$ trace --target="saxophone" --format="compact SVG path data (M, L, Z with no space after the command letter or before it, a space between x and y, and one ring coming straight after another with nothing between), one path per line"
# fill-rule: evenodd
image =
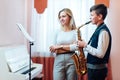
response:
M85 56L84 53L83 48L80 48L76 51L78 51L79 55L76 53L75 52L72 56L73 61L74 59L75 68L76 66L76 71L78 74L85 75L87 73L87 69ZM78 40L82 40L80 34L80 30L79 29L85 25L89 24L91 21L89 21L87 22L79 27L78 26L77 33Z

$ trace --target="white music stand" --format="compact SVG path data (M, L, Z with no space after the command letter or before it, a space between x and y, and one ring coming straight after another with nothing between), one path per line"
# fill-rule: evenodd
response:
M29 80L31 80L31 47L34 43L34 41L27 32L24 28L20 23L16 23L16 25L17 25L19 29L27 40L29 41L29 46L30 44L29 48L30 46L30 50L29 63L29 70L30 68L29 75Z

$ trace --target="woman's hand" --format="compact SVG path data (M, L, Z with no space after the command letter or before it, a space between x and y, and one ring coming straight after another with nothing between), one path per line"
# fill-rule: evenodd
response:
M63 47L61 46L63 45L51 45L53 46L49 46L51 47L49 48L52 53L55 53L56 51L57 50Z

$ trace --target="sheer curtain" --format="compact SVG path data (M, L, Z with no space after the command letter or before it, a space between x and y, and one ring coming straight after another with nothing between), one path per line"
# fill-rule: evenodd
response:
M32 18L31 25L32 23L31 30L31 34L32 36L35 40L34 45L32 47L32 56L52 56L52 55L49 51L49 46L54 43L53 36L54 33L56 29L59 29L60 27L58 20L58 13L61 9L66 8L70 8L72 10L75 20L77 26L79 26L87 21L89 21L89 14L90 16L89 8L94 4L94 0L48 0L47 7L44 12L45 13L39 14L37 13L34 7L34 6L33 4L32 13ZM88 26L81 28L81 30L83 39L87 41L88 41L90 36L91 36L92 32L91 30L94 30L94 27L92 28ZM34 5L34 0L33 3Z

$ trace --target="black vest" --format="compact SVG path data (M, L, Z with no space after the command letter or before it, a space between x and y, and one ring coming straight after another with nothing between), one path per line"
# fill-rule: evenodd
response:
M91 55L91 54L88 53L87 59L87 63L94 64L101 64L108 63L110 52L111 48L111 44L112 40L110 31L109 30L105 24L102 24L98 27L97 28L91 38L89 42L88 41L88 45L90 43L91 46L95 48L97 48L98 44L98 41L99 35L101 31L102 30L106 30L108 32L109 36L109 41L110 39L107 50L104 57L103 58L99 58Z

